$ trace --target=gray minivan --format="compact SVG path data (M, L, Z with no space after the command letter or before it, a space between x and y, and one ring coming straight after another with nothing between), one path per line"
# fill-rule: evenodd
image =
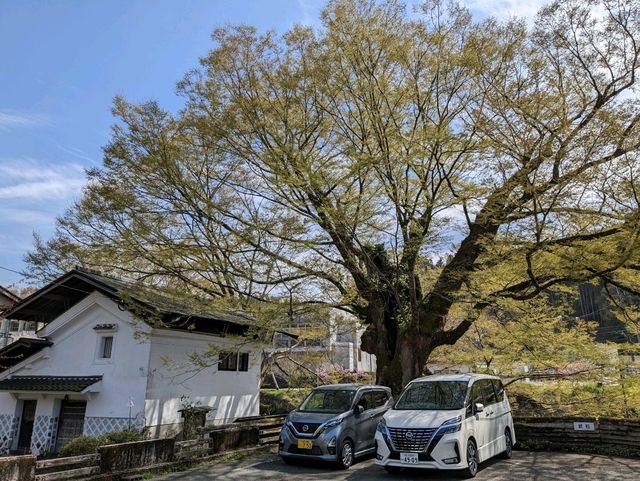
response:
M289 414L280 433L278 453L286 463L299 459L337 462L344 470L352 466L355 457L375 452L375 436L377 424L393 402L391 391L388 387L373 385L338 384L316 387L298 408Z

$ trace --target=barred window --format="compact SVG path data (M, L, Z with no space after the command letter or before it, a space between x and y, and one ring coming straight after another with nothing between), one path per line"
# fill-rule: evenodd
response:
M113 336L103 336L101 342L100 357L103 359L109 359L112 357L113 341Z

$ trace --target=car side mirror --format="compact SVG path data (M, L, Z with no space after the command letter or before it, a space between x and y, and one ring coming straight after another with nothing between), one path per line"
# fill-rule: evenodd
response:
M484 404L480 403L475 403L475 413L480 413L484 411Z
M365 409L364 410L364 406L360 405L356 405L354 409L354 413L355 415L359 415L363 413Z

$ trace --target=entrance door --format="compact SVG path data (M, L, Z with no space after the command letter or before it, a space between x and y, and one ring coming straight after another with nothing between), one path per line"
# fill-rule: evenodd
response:
M70 440L83 434L83 430L86 407L86 401L80 401L62 400L59 423L56 446L56 453L70 441Z
M30 452L31 444L31 440L33 429L37 403L37 400L24 400L23 405L18 442L18 451L25 453Z

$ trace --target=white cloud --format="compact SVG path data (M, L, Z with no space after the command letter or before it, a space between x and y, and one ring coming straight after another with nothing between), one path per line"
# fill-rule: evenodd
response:
M326 3L324 0L297 0L298 5L302 15L300 22L305 25L312 27L317 27L321 25L320 14Z
M21 199L58 201L78 196L86 182L83 165L75 163L50 163L27 158L20 159L0 159L0 199Z
M14 128L29 127L46 124L47 122L47 117L41 114L32 114L18 113L6 111L0 111L0 130L8 130Z
M463 0L462 3L470 9L473 13L485 16L492 16L501 19L513 17L525 18L530 21L534 19L540 8L549 4L551 0L531 0L527 1L517 0Z
M86 152L78 148L71 146L65 146L58 144L55 146L67 154L89 162L93 164L95 160L89 156Z
M13 224L21 224L29 226L38 225L44 225L53 224L55 217L49 213L34 209L18 208L8 208L0 207L0 218L4 222L10 222ZM5 236L1 236L0 240L3 244L3 249L5 249L10 240L16 240ZM20 250L24 250L24 244L19 244Z

